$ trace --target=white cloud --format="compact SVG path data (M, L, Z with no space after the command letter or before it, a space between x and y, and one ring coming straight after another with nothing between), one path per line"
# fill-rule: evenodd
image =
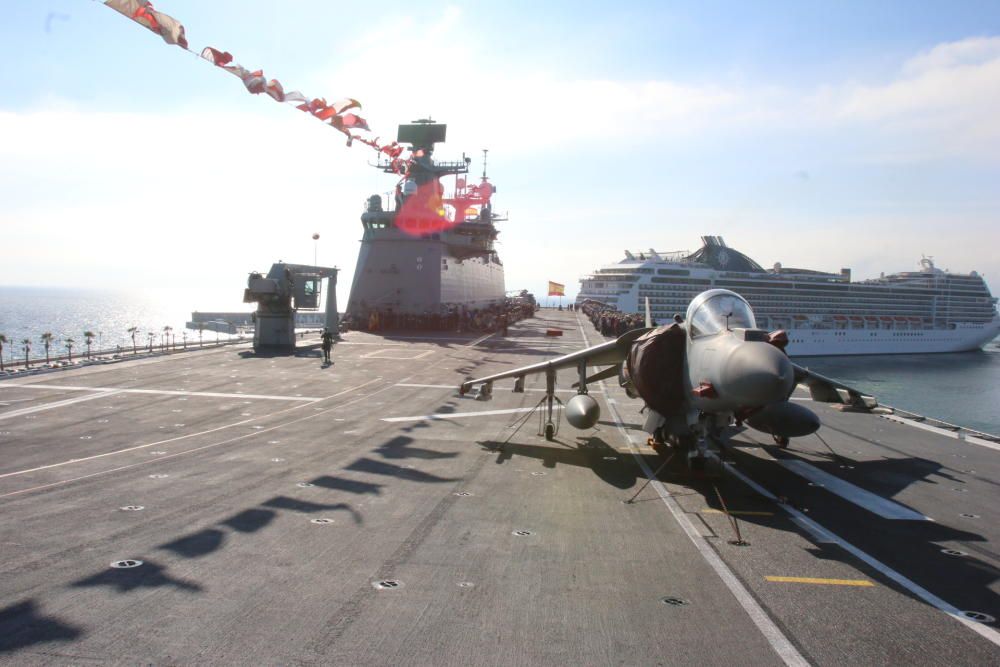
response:
M1000 149L1000 37L977 37L941 44L900 64L897 74L885 81L864 80L821 82L795 89L766 82L689 83L671 79L591 78L572 72L558 61L524 63L493 45L465 39L471 27L459 9L449 8L435 21L419 25L407 17L358 38L347 59L318 79L363 100L373 125L389 135L396 123L430 114L449 123L453 139L503 147L509 154L544 153L558 147L592 141L615 142L627 147L652 146L661 149L679 141L690 142L758 133L800 131L815 135L848 134L872 150L868 159L919 161L964 155L996 163Z
M986 64L1000 58L1000 37L972 37L955 42L948 42L937 45L931 49L908 60L903 67L903 72L908 75L918 76L924 73L944 69L949 69L961 66L976 66Z
M772 144L780 157L792 160L789 132L837 148L841 142L861 147L852 161L918 162L958 156L996 165L1000 153L1000 38L978 38L940 45L901 64L897 77L881 82L836 82L795 89L765 83L682 82L668 79L618 80L566 74L561 63L513 63L481 50L459 9L449 9L429 26L404 16L356 40L350 58L334 69L303 78L305 92L328 90L361 98L372 126L394 137L395 124L430 114L450 124L446 156L492 146L507 161L551 176L559 196L511 194L502 180L499 205L514 211L500 238L510 287L537 287L550 277L574 285L577 276L617 257L623 247L694 248L701 233L718 233L766 265L775 261L831 269L852 265L858 275L906 269L922 251L955 258L953 268L1000 273L988 250L997 244L988 222L995 208L953 219L939 211L926 226L890 209L883 217L837 210L808 221L782 210L751 210L732 221L739 202L713 200L686 210L660 206L651 217L648 201L635 203L632 192L574 192L578 180L593 183L593 170L636 170L636 187L655 191L659 177L649 167L661 159L675 159L677 145L723 144L734 138ZM360 145L346 150L342 137L306 115L242 93L238 86L221 86L219 92L236 100L232 114L194 110L145 114L84 111L60 103L34 111L0 113L0 226L5 246L20 248L0 266L0 282L106 285L108 281L233 285L238 294L247 273L277 260L312 261L311 232L321 232L320 262L341 265L340 299L346 301L361 232L358 219L365 196L392 188L392 179L365 166L374 156ZM579 159L581 146L619 149L618 159L599 166ZM789 175L807 166L820 182L831 173L799 162L788 167ZM714 197L713 183L705 183L703 197ZM578 232L585 218L593 233ZM424 72L415 62L432 63Z
M995 113L1000 106L1000 38L972 38L940 45L903 63L898 76L885 83L851 83L823 86L807 100L806 108L819 123L865 135L874 135L873 152L883 156L889 161L921 161L943 157L969 157L995 163L1000 155L1000 114Z

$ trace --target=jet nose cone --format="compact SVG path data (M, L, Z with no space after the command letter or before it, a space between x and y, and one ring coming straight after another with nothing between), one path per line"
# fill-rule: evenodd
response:
M721 386L717 388L721 394L727 395L739 401L744 406L759 406L785 399L794 387L794 374L792 366L785 354L775 347L765 343L754 342L741 344L729 357L721 377Z

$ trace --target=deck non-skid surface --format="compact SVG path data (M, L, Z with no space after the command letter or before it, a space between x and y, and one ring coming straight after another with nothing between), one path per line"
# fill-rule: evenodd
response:
M542 360L600 340L588 322L573 313L546 311L511 328L510 337L347 334L326 368L314 341L303 341L296 356L254 357L245 346L0 381L0 663L459 665L540 664L995 664L1000 661L996 624L971 621L962 611L998 617L1000 452L868 414L842 413L812 402L825 427L781 452L754 430L735 435L725 477L713 482L693 478L675 461L630 504L626 504L662 461L646 447L639 409L613 382L591 387L603 410L597 429L580 432L563 423L555 443L538 436L539 378L518 395L499 382L490 403L457 396L460 380ZM561 339L542 335L553 326L565 330ZM110 567L126 560L143 561L134 568ZM560 374L562 390L574 379Z

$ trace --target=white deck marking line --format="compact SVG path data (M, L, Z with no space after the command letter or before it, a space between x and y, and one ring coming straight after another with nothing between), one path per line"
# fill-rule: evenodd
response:
M889 421L893 421L950 438L954 439L958 439L959 437L957 432L923 423L896 415L887 415L883 417Z
M208 397L275 400L282 401L313 401L324 400L319 397L309 397L247 394L238 393L204 392L177 390L138 389L116 387L102 387L70 386L43 384L16 384L7 386L22 388L37 389L51 389L69 391L113 392L122 393Z
M23 470L0 474L1 479L87 461L178 441L211 433L245 424L292 410L298 409L305 406L299 405L265 415L258 416L210 429L150 443L121 449L90 456L37 467ZM364 387L382 379L379 377L368 382L342 391L321 400L327 400ZM250 435L263 433L272 429L263 429ZM316 413L311 416L316 416L323 413Z
M238 436L222 441L143 461L74 478L63 480L0 495L1 498L62 485L139 466L159 463L165 460L242 440L263 434L280 428L316 417L324 413L342 408L387 390L392 386L390 385L366 395L326 409L321 413L317 413L267 428ZM332 398L382 379L380 376L375 380L326 398ZM271 416L298 409L305 406L295 406L264 416Z
M422 388L432 388L449 389L457 391L458 387L454 385L424 384L408 383L398 383L393 386L399 387ZM512 391L513 385L507 386L495 386L493 391ZM556 389L557 393L570 393L574 394L579 393L574 389ZM524 392L546 392L541 388L526 388ZM590 391L590 393L604 393L600 391Z
M120 390L107 389L95 394L57 401L36 406L11 411L4 413L0 413L0 420L8 419L42 411L63 407L81 402L88 401L120 393Z
M425 350L410 356L382 356L386 353L392 353L397 351L389 349L391 350L377 350L361 355L361 358L365 359L384 360L417 360L428 356L434 354L435 350Z
M807 667L809 664L733 573L696 529L676 501L653 474L626 429L614 403L609 403L605 394L605 401L619 431L625 440L631 453L667 508L703 558L716 573L734 596L770 645L786 665ZM580 329L585 341L589 344L586 334L581 323ZM598 384L606 391L605 383L602 379Z
M883 415L884 419L938 434L942 436L963 441L980 446L1000 451L1000 444L991 442L974 436L965 435L960 432L955 432L948 429L940 428L896 415Z
M814 521L798 510L786 504L779 502L775 495L731 466L726 466L726 470L763 496L773 501L787 513L795 523L805 528L811 534L824 536L823 541L836 544L843 549L915 595L928 604L938 609L983 637L995 645L1000 646L1000 632L990 627L967 618L962 615L960 610L845 540Z
M961 439L968 443L1000 451L1000 444L992 442L973 436L966 436Z
M520 413L531 412L537 408L531 407L529 408L518 408L493 410L472 412L438 413L423 415L398 417L382 418L381 421L388 422L399 422L429 420L449 420L459 418ZM560 410L563 406L554 406L554 410Z
M909 520L932 521L934 519L859 487L800 460L788 459L775 459L777 463L794 473L810 481L821 485L827 490L856 505L886 519L895 520Z
M468 338L464 337L448 336L402 336L392 335L392 339L406 340L423 341L468 341ZM382 344L407 345L404 343L382 343L372 342L374 343L355 341L343 341L341 344L345 342L349 342L352 344L367 344L378 345Z
M359 345L382 346L397 346L401 347L408 345L404 343L395 343L373 342L351 341L341 341L336 343L336 345Z
M460 347L473 347L493 336L495 332L490 332Z

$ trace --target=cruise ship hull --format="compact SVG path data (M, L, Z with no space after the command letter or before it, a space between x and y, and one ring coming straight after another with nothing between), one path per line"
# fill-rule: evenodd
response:
M794 329L788 331L789 343L787 350L790 356L838 356L949 353L977 350L1000 334L1000 321L984 325L967 325L948 330L832 330Z
M921 271L897 273L870 280L852 281L850 268L834 273L776 265L766 270L752 259L725 244L721 237L703 237L703 247L694 253L681 252L659 253L653 250L626 253L625 260L605 266L582 279L577 301L595 300L618 312L641 313L648 299L654 319L663 323L684 312L693 297L707 289L722 288L738 292L753 308L758 329L787 331L789 339L788 353L792 356L815 356L913 354L961 352L978 349L1000 334L1000 317L996 310L996 302L979 273L960 274L936 269L930 257L921 259Z

